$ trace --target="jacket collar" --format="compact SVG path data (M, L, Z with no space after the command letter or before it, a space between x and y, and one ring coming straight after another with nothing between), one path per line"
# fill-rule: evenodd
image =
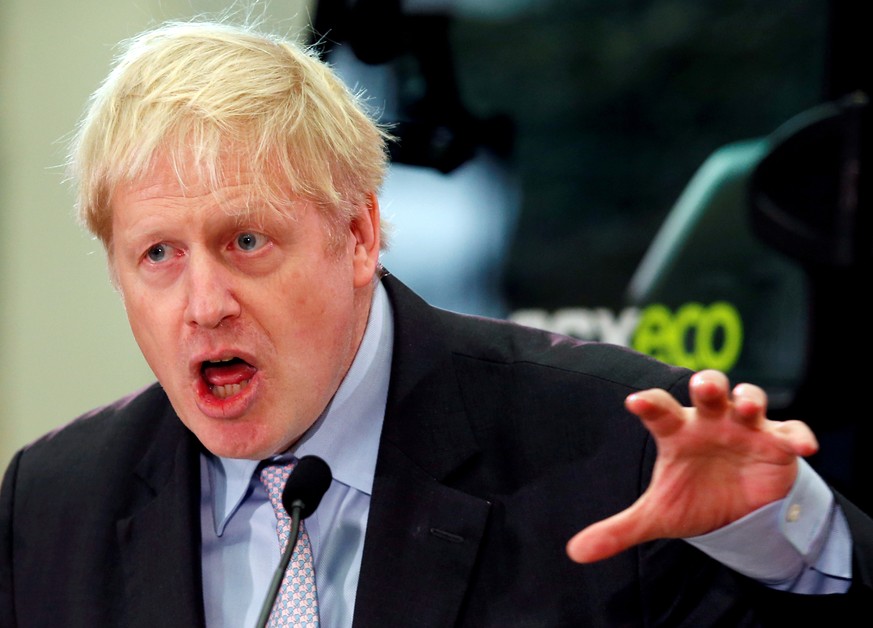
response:
M480 450L469 425L454 369L453 358L449 341L453 331L446 326L444 314L429 305L398 280L389 276L383 279L394 309L395 333L391 376L382 439L400 449L407 457L435 479L441 481Z
M408 624L420 627L442 627L455 624L485 529L490 504L486 500L465 494L446 483L479 450L470 428L455 374L444 317L393 277L383 279L394 309L395 330L391 380L378 458L355 610L354 627Z
M155 433L150 446L136 466L137 481L134 489L141 493L140 507L130 516L119 519L115 524L124 576L126 626L178 625L203 626L205 622L203 610L200 553L198 442L177 417L165 396L161 395L163 405L155 408Z

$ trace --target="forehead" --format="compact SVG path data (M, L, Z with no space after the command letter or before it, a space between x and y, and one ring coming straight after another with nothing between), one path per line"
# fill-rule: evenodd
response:
M133 205L140 208L161 207L181 209L195 207L207 207L220 210L223 215L250 217L270 213L291 214L300 201L292 194L291 187L277 169L266 163L254 163L233 153L214 162L198 160L189 152L185 154L161 152L156 154L147 167L137 176L122 181L115 187L110 200L114 224L118 212Z

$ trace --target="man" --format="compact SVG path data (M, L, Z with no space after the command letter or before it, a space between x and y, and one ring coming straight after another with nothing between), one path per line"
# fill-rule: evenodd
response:
M378 255L384 239L376 196L385 168L384 136L326 66L291 44L233 26L175 23L134 38L94 97L76 139L71 161L83 223L101 240L135 337L159 383L79 419L19 452L6 474L0 504L0 625L5 626L252 626L277 564L276 517L260 475L262 468L315 453L328 461L335 477L317 512L304 523L314 562L318 609L323 626L745 626L838 617L870 607L870 520L828 489L798 457L815 452L816 441L805 425L767 421L764 393L750 384L729 391L726 377L716 372L686 373L614 346L582 343L502 322L461 316L431 308L381 269Z

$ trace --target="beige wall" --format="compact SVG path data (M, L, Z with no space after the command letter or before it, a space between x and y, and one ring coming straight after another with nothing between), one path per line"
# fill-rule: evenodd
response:
M16 449L87 410L152 381L152 377L129 332L123 310L107 279L102 248L81 231L72 217L71 194L63 182L64 140L75 124L89 95L109 69L114 43L158 22L222 9L224 3L213 0L1 0L0 5L0 235L0 377L5 386L0 403L0 467L4 468ZM269 27L295 33L308 22L308 0L283 0L258 9Z

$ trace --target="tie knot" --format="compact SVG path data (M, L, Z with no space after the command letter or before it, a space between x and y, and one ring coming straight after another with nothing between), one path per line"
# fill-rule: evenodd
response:
M265 488L274 510L278 518L287 518L288 516L282 503L282 494L288 478L296 465L297 460L295 459L287 463L281 463L265 464L261 469L259 475L261 481Z

